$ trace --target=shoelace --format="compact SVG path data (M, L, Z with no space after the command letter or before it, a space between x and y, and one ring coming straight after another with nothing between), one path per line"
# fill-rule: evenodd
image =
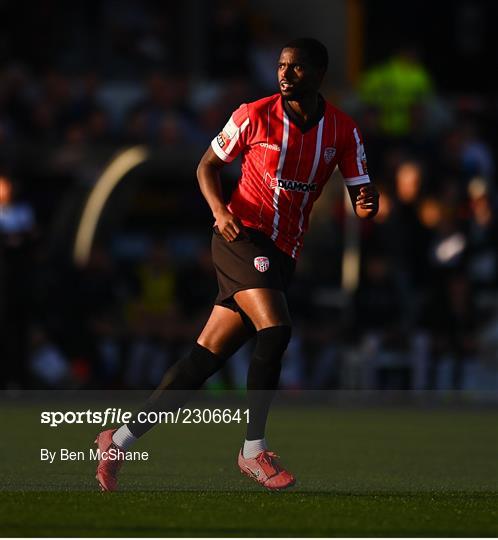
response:
M256 457L256 461L260 464L263 470L269 479L279 473L281 469L276 461L274 461L280 457L273 452L269 451L263 451Z

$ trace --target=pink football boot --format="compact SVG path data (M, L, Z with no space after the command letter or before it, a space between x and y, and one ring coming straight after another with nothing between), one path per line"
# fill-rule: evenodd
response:
M242 473L253 479L260 484L265 487L272 490L279 490L287 488L295 484L296 479L292 474L281 467L277 460L278 456L272 452L266 450L260 453L254 458L244 458L241 450L238 457L238 464Z
M117 474L122 465L123 460L119 459L113 459L109 456L107 459L101 458L97 467L96 476L102 491L116 491L118 482L117 478ZM101 452L108 452L110 448L114 448L118 449L117 445L113 444L112 437L116 429L104 431L98 434L95 442Z

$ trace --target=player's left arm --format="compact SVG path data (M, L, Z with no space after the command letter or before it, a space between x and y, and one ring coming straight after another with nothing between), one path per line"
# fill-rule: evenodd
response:
M341 138L342 146L338 161L338 165L344 178L345 183L355 212L358 217L364 219L368 219L372 218L377 214L379 207L379 194L375 186L371 181L368 172L366 155L363 142L363 138L359 129L351 119L345 118L345 127Z
M358 217L364 219L371 219L378 213L379 207L379 195L378 191L373 183L369 182L364 184L356 185L348 185L347 187L350 198L355 212Z

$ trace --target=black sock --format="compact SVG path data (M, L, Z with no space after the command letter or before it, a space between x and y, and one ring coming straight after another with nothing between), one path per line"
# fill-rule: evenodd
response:
M206 380L223 366L225 359L213 353L206 348L196 343L188 357L178 362L167 371L160 385L153 393L143 408L135 413L127 425L131 433L137 438L141 436L156 424L152 422L138 422L138 415L142 413L167 411L175 411L186 403L195 391L202 387ZM143 419L144 413L139 417Z
M269 408L279 382L281 367L281 359L290 340L291 330L290 326L275 326L258 331L255 349L248 371L247 384L250 419L247 429L246 440L254 440L264 438L265 429Z

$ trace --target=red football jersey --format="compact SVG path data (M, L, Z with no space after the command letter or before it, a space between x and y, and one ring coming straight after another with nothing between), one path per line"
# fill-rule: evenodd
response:
M224 162L230 162L240 154L242 175L228 205L229 210L240 219L243 225L259 230L270 236L279 248L294 258L298 256L303 244L303 236L308 226L309 217L312 207L337 164L347 185L358 185L370 182L367 169L362 137L358 128L350 117L329 103L325 101L325 113L318 123L304 133L292 121L285 112L280 94L276 94L254 102L241 105L232 115L220 134L210 143L214 151Z

